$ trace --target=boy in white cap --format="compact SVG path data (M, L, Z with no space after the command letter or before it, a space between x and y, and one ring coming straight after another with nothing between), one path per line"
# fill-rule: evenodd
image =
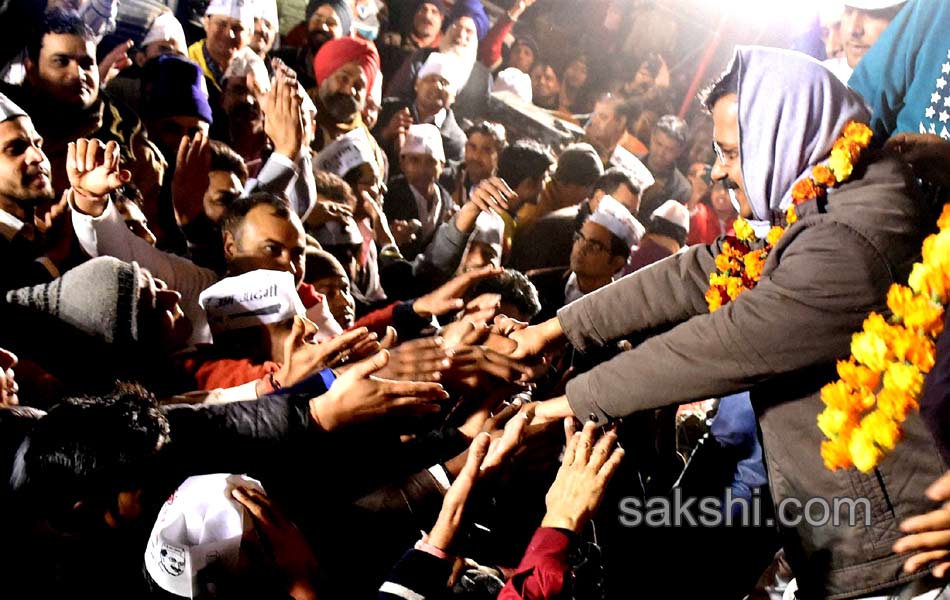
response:
M164 10L153 20L145 37L140 45L140 51L136 57L137 62L141 67L148 60L166 54L175 54L185 57L188 47L183 28L181 24L170 10Z
M529 272L529 277L538 289L543 309L537 318L543 319L556 313L562 306L611 283L626 265L632 248L638 244L645 230L624 205L609 195L604 195L600 200L596 210L587 218L579 231L575 232L569 269L555 268Z
M414 124L409 127L400 154L400 165L404 174L393 181L385 198L384 209L401 252L408 260L412 260L419 252L427 246L439 225L449 219L454 214L450 194L438 182L445 164L445 159L440 132L436 126L431 124Z
M828 59L822 63L837 76L843 83L847 83L859 61L875 43L906 2L906 0L845 0L844 10L839 27L841 41L844 51L844 56Z

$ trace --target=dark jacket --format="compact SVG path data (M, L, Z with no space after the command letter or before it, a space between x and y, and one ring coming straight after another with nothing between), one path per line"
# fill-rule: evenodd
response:
M531 322L539 323L554 317L559 309L565 305L565 287L571 272L570 268L560 267L553 267L531 271L526 274L532 284L536 287L541 305L541 310Z
M667 200L673 199L683 204L688 202L691 191L691 187L688 180L678 168L674 167L669 174L661 174L653 173L656 183L645 190L642 195L639 214L643 216L643 223L647 222L654 211ZM647 157L643 157L643 163L647 164Z
M419 219L419 213L415 198L408 182L402 175L392 181L384 199L384 211L389 221ZM435 232L428 236L421 236L411 243L399 248L406 259L411 261L414 257L424 250L433 239ZM440 224L448 220L454 212L451 196L446 189L436 183L438 192L441 197L441 214L439 220Z
M579 230L590 213L588 201L584 201L579 205L566 207L545 215L537 220L517 229L508 261L507 266L526 272L530 270L567 266L570 261L574 233Z
M414 102L393 98L386 98L383 103L376 127L372 132L389 159L391 175L399 174L399 156L394 144L390 141L384 140L381 136L382 128L389 123L395 114L404 108L408 108L415 123L421 123ZM446 161L459 161L464 158L464 151L467 140L465 133L456 121L453 111L450 107L440 130Z
M569 341L582 352L620 337L663 329L669 330L568 382L567 396L575 415L593 415L602 421L653 408L748 390L758 418L773 499L780 506L796 501L800 507L813 498L867 498L872 510L856 509L857 526L849 526L847 508L839 510L846 517L838 524L784 526L782 532L786 554L800 585L799 597L840 599L871 595L924 575L903 573L904 557L892 552L902 519L937 508L924 495L925 488L947 469L919 415L908 416L903 441L869 476L853 470L829 471L823 465L819 450L823 436L815 422L824 405L819 395L822 386L836 379L835 362L849 355L850 340L870 311L883 310L889 285L905 280L927 234L934 229L936 214L917 199L910 173L897 159L880 157L832 194L825 213L813 202L800 206L800 220L788 230L769 255L758 287L710 315L703 297L719 246L698 246L629 276L560 310L558 317Z
M490 71L482 64L476 61L473 66L469 79L457 95L453 110L457 121L460 127L465 119L472 121L482 118L487 114L489 101L492 90L492 79ZM396 73L389 87L386 91L386 95L399 97L404 99L413 98L414 84L419 71L429 55L436 50L432 49L420 49L415 52L407 59Z

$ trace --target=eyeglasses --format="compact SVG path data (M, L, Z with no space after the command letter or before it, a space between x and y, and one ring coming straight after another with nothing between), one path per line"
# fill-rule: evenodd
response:
M574 243L583 243L588 248L596 252L607 252L611 249L607 245L600 241L585 237L580 231L574 233L573 238Z
M728 168L731 164L733 162L738 159L739 154L738 150L731 150L728 152L724 151L720 145L714 139L712 146L718 160L723 168Z

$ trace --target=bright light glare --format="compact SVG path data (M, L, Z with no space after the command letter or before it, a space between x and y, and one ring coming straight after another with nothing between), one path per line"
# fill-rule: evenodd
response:
M816 19L819 8L826 0L718 0L716 9L731 15L733 19L747 24L764 26L775 24L784 24L790 29L804 29Z

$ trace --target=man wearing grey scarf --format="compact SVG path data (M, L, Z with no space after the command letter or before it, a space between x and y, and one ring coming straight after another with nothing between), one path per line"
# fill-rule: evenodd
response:
M888 286L905 282L925 236L934 229L937 211L919 198L908 166L894 156L868 149L849 180L829 192L826 204L813 200L797 207L798 218L769 254L758 286L711 314L704 299L721 241L707 246L696 246L618 281L563 308L553 320L510 334L519 343L515 356L534 355L567 342L583 352L631 336L647 340L568 382L565 396L539 403L535 413L540 421L575 416L604 423L646 410L749 390L756 416L786 555L798 580L797 598L873 598L892 594L914 597L940 586L924 574L903 571L905 556L893 552L903 518L935 508L923 492L946 468L918 414L908 415L903 439L874 472L866 475L853 470L828 471L819 453L823 436L815 421L823 407L820 388L836 379L835 362L848 358L850 340L869 312L885 310ZM734 182L741 211L763 236L770 224L783 224L782 213L790 205L792 185L829 157L832 145L848 122L869 120L863 101L814 60L799 54L766 48L739 47L727 73L708 95L718 155L712 177ZM790 518L813 498L828 499L830 512L845 515L840 522ZM859 499L857 511L831 510L831 498Z

